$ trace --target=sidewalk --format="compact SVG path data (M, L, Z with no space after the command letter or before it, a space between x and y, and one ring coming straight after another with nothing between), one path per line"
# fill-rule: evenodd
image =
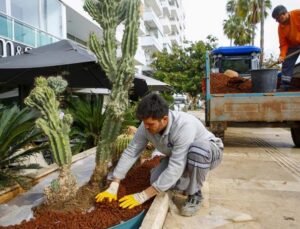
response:
M175 204L179 205L184 202L184 197L176 196L170 204L170 209L167 215L164 225L164 229L224 228L300 228L300 149L294 148L289 131L281 128L230 128L226 131L224 156L221 165L210 173L206 183L202 190L205 199L199 212L195 217L183 217L178 214L178 210Z

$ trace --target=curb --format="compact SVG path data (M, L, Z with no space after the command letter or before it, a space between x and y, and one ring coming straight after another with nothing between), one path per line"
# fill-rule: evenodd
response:
M161 229L163 226L169 207L169 197L167 193L163 192L156 196L147 213L140 227L140 229Z
M19 185L14 185L14 186L7 188L3 189L5 190L0 191L0 204L7 202L15 197L19 194L25 192ZM57 170L59 168L55 163L46 167L39 169L35 172L26 175L29 177L33 179L32 184L34 185L38 183L40 179L41 179L47 175ZM72 157L72 164L77 161L89 156L92 154L96 153L96 147L92 148L77 154Z

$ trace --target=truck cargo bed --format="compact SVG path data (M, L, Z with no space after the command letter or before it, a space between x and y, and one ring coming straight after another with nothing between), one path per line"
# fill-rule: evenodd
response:
M208 113L209 121L214 122L224 121L229 122L272 122L295 121L300 121L300 92L285 92L283 93L256 93L234 94L211 94Z

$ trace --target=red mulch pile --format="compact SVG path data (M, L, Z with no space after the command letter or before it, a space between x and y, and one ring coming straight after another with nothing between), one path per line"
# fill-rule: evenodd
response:
M250 79L246 79L242 77L229 77L222 73L212 73L210 78L211 90L211 94L216 94L237 93L251 93L252 91L252 84Z
M0 229L4 228L13 229L51 229L49 228L58 229L98 229L107 228L118 224L122 221L125 221L132 218L138 214L143 210L148 210L153 200L153 198L140 206L138 206L130 210L120 208L117 201L110 202L95 203L95 209L88 213L74 212L67 213L56 211L51 211L36 213L35 218L27 222L25 221L18 225L5 227L0 227ZM145 162L141 165L137 166L132 169L121 183L118 194L118 198L144 190L150 185L150 170L159 163L159 157Z
M252 84L251 79L246 79L242 77L229 77L222 73L212 73L211 76L210 80L211 88L211 94L218 94L239 93L251 93L252 91ZM293 86L288 90L291 91L300 91L300 78L292 78L291 86ZM280 85L280 79L278 79L277 86L278 89Z

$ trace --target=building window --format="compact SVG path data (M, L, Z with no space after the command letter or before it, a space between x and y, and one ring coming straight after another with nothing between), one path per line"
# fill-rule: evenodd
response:
M12 23L11 19L8 19L7 17L0 15L0 35L8 38L12 39Z
M21 21L37 28L39 28L39 0L34 0L26 1L26 5L24 2L24 0L11 0L11 16Z
M57 0L45 0L43 1L42 2L42 24L42 29L51 34L58 37L62 37L63 36L62 25L62 4Z
M24 44L27 44L33 47L37 46L36 45L36 39L35 37L36 31L31 27L19 22L15 22L14 27L14 32L15 40Z
M6 13L6 0L0 0L0 12L5 13Z

